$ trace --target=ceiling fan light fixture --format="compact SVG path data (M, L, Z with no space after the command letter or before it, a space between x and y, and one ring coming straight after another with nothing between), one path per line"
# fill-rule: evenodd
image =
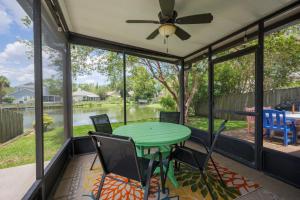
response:
M163 24L159 27L159 31L160 35L162 35L164 37L168 37L174 34L176 30L176 26L172 24Z

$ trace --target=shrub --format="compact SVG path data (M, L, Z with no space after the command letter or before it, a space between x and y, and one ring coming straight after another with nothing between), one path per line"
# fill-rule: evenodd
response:
M14 99L13 97L4 97L2 101L6 103L10 103L9 104L13 103Z
M50 128L52 124L53 126L54 120L50 115L49 115L45 113L44 115L43 113L43 124L44 132L51 130ZM33 126L35 129L35 122L33 122Z
M166 97L162 97L160 100L160 102L159 102L164 109L169 110L176 110L176 102L171 98L173 97L167 96Z
M48 114L44 114L43 117L43 119L44 131L48 131L50 127L54 122L53 118L49 115Z

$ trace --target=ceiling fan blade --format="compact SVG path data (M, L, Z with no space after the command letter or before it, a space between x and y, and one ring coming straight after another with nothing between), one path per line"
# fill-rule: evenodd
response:
M190 38L191 36L191 35L179 27L177 25L176 28L175 34L182 40L186 40Z
M150 20L126 20L126 23L146 23L159 24L159 22L158 21Z
M159 33L159 29L156 29L155 31L150 34L147 38L147 40L150 40L155 38Z
M175 0L159 0L160 5L162 14L165 16L167 16L171 18L173 15L174 10Z
M180 24L195 24L210 23L213 19L213 15L211 13L207 13L205 14L201 14L188 16L182 17L176 19L175 23Z

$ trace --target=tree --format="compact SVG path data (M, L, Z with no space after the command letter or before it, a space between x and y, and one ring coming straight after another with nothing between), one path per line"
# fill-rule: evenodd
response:
M147 67L148 71L152 76L155 79L162 84L164 88L168 91L171 96L176 103L177 110L180 110L179 88L180 72L180 67L177 65L170 64L143 58L139 58L140 63ZM200 62L195 65L199 65L201 67L193 67L188 70L186 70L184 74L185 96L184 102L185 110L184 117L185 115L185 121L189 120L188 119L188 111L191 104L193 98L196 93L199 86L199 81L203 72L203 71L207 70L203 66L204 63Z
M292 75L300 72L300 24L289 27L273 33L265 37L265 67L264 90L272 90L276 88L280 88L287 87L296 81L292 79Z
M300 86L300 77L299 73L300 69L300 24L295 25L273 33L266 36L264 41L265 45L264 56L264 90L272 90L278 88L280 88ZM251 54L240 57L214 65L214 96L220 96L234 94L242 94L250 92L254 92L255 86L255 59L254 54ZM207 92L207 78L203 79L201 78L197 94L195 96L192 107L196 108L200 104L204 103L208 101ZM257 40L253 40L246 43L222 52L214 56L218 57L233 52L243 49L250 46L257 45ZM204 80L203 84L201 80Z
M146 67L140 66L139 67L135 67L130 71L129 84L131 88L134 93L134 98L136 101L140 99L146 99L148 100L154 97L155 91L155 82L154 80L145 68Z
M54 76L53 76L49 79L47 79L43 80L43 85L47 87L48 89L49 94L52 95L57 95L62 96L63 94L63 83L62 81L64 80L58 79Z
M2 103L3 99L3 98L6 94L7 93L6 89L10 87L10 83L8 79L6 79L8 78L2 75L0 75L0 103Z
M195 113L195 111L198 105L203 102L207 101L208 97L208 64L207 59L204 59L193 64L191 68L189 70L185 71L185 97L186 101L185 106L185 117L186 123L188 120L188 114L191 113Z
M2 100L2 102L9 103L10 104L14 102L12 101L16 100L12 97L4 97Z

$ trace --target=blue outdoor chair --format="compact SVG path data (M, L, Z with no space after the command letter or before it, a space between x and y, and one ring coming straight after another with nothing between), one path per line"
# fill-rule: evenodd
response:
M283 132L283 142L284 146L286 146L290 143L295 144L297 136L295 124L293 120L290 120L286 119L286 115L285 111L282 111L270 109L265 109L267 110L263 110L263 128L267 129L266 134L266 135L269 139L271 131ZM289 137L289 133L292 132L291 140Z

